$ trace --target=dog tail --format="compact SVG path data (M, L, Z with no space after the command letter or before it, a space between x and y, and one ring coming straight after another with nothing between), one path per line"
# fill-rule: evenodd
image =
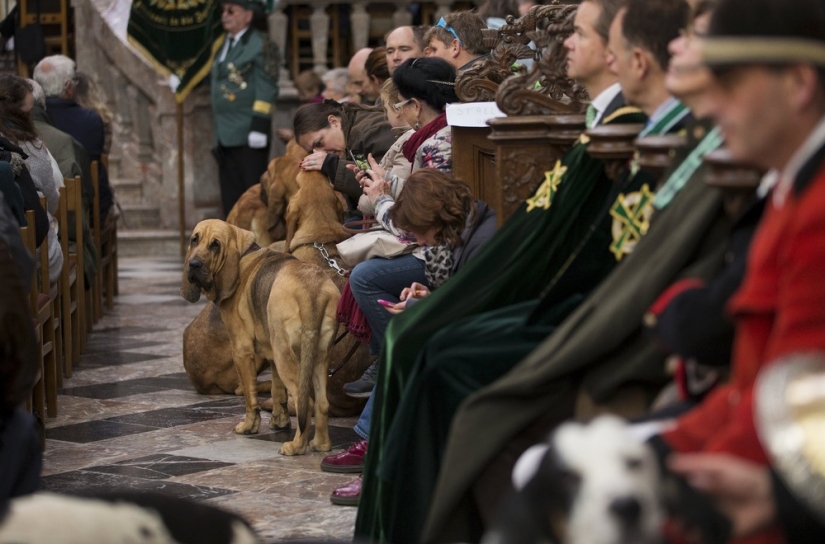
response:
M301 335L299 361L299 393L297 401L296 412L299 431L303 435L309 432L309 425L311 417L310 412L310 400L313 395L313 380L314 366L313 361L316 355L318 333L316 327L304 327Z

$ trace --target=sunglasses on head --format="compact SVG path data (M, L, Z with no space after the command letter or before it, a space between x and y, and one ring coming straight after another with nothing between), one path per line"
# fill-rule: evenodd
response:
M460 38L453 28L446 23L445 19L442 16L436 25L436 26L444 29L453 35L458 42L459 42L459 46L462 46L462 42Z

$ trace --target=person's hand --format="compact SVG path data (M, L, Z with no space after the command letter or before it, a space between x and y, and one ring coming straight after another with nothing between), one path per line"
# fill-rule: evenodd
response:
M364 194L369 198L371 203L374 204L379 196L384 195L391 195L391 188L390 183L381 178L377 179L372 175L374 171L368 170L366 176L362 177L359 181L362 185Z
M406 301L396 303L394 306L384 306L385 309L390 313L394 315L400 314L406 307Z
M740 537L752 534L775 521L776 507L773 496L770 475L767 468L737 457L725 454L674 454L668 460L668 467L674 472L683 476L695 488L713 498L719 510L729 518L733 525L734 536Z
M327 155L327 151L315 151L303 159L300 166L303 170L313 171L311 170L319 171L321 170Z
M266 134L259 132L255 131L251 131L248 136L248 146L253 149L259 149L263 148L267 146L268 138Z
M380 166L380 164L376 161L370 152L367 157L370 166L367 170L367 174L374 180L381 180L383 181L386 177L386 170Z
M431 292L428 287L424 285L417 282L413 282L410 287L404 288L400 294L399 299L404 302L412 298L420 299L429 296Z

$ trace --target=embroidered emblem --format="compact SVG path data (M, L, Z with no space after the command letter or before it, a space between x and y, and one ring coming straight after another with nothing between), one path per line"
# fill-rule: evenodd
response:
M638 191L626 195L620 194L611 208L610 213L613 218L612 230L613 242L610 246L611 251L619 262L625 255L631 253L640 239L648 230L650 217L653 211L653 194L646 183Z
M527 200L527 213L536 208L540 207L546 210L550 208L551 204L564 175L567 171L567 167L562 165L560 160L557 160L553 170L545 172L545 179L534 195Z

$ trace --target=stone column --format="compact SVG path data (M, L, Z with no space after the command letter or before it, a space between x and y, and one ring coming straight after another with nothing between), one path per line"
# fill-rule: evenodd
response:
M434 0L437 7L434 17L433 24L437 23L438 20L448 14L452 11L453 0Z
M363 48L367 47L369 36L370 21L371 17L366 11L367 2L357 2L352 4L352 11L350 17L350 26L352 30L353 49L354 53Z
M278 2L275 9L268 17L268 38L277 45L282 56L282 60L279 72L279 86L280 90L279 95L285 93L290 94L295 91L293 82L291 81L289 72L286 68L285 58L287 49L288 21L288 17L284 12L285 3Z
M313 3L313 13L310 18L310 26L312 33L312 47L313 53L314 71L320 74L324 73L328 70L327 61L327 53L329 37L329 17L325 11L329 3L323 2Z
M412 13L408 10L409 3L405 1L396 2L396 9L392 15L393 23L393 27L396 28L403 26L410 26L413 20Z

